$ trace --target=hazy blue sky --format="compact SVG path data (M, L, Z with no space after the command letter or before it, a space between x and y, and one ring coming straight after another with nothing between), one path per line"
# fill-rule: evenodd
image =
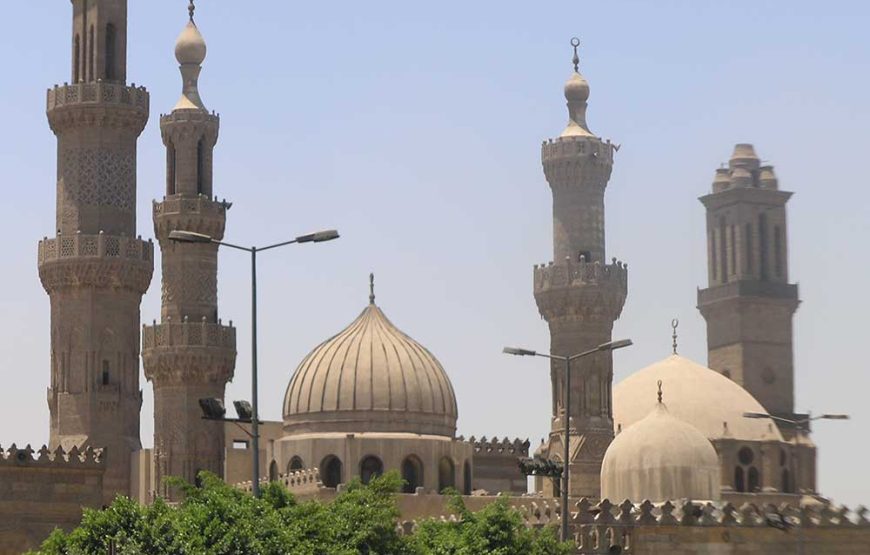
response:
M367 275L376 272L378 301L393 322L431 349L446 367L458 395L461 434L529 437L535 446L549 429L550 393L546 363L502 356L505 343L546 349L549 335L532 299L532 266L551 257L551 195L540 168L540 142L561 132L567 117L561 87L570 73L570 36L583 39L581 68L591 85L589 120L593 132L621 144L606 197L608 253L630 263L629 298L614 335L633 338L637 346L615 355L617 380L670 354L670 319L680 317L680 353L705 363L705 324L695 308L695 290L706 282L704 211L697 198L709 190L715 168L727 159L735 142L753 142L762 158L775 165L783 189L797 192L789 205L791 279L799 283L803 302L796 316L797 407L802 410L851 413L853 421L818 423L820 490L843 504L870 503L866 345L870 299L867 292L870 193L866 167L870 121L867 108L870 2L796 1L343 2L200 1L197 20L210 48L200 86L206 106L222 113L221 139L216 152L215 191L233 202L226 239L246 244L274 242L315 228L338 227L344 236L339 242L270 252L261 262L261 405L264 418L279 419L284 389L296 365L311 348L349 323L367 303ZM55 228L55 142L44 118L45 88L69 80L70 2L7 2L1 36L0 159L5 270L0 281L0 384L0 443L43 443L48 439L49 306L36 272L36 243ZM172 108L181 90L172 46L187 17L184 0L131 0L128 79L151 90L152 118L139 143L139 232L152 237L151 200L163 194L164 155L156 116ZM220 314L239 328L239 359L228 399L250 397L248 261L233 251L220 257ZM160 267L141 307L144 322L159 317ZM152 444L152 393L143 376L142 444Z

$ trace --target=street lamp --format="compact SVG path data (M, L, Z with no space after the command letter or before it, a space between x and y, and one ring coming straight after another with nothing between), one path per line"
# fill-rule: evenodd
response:
M249 407L250 413L251 433L253 457L253 495L258 498L260 494L259 481L259 431L258 408L258 377L257 354L257 253L263 251L298 243L317 243L329 241L339 238L339 233L335 230L326 230L299 236L294 239L260 248L256 247L245 247L220 241L208 235L182 230L175 230L169 233L169 239L176 242L195 243L207 243L220 245L250 253L251 257L252 315L252 400ZM237 402L236 407L238 412L241 403ZM240 422L243 413L239 410ZM248 403L244 402L243 408Z
M574 355L564 356L541 353L531 350L513 347L505 347L502 353L517 356L537 356L565 362L565 385L563 426L564 424L564 448L561 497L561 541L568 541L568 524L569 516L568 501L569 479L569 460L570 456L569 445L570 400L571 376L570 370L571 362L600 352L608 352L633 345L631 339L624 339L604 343L592 349Z

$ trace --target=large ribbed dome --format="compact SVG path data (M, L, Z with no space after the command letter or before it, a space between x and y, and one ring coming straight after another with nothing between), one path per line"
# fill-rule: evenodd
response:
M667 358L632 374L613 388L613 412L614 424L624 430L646 417L655 408L656 400L649 395L649 391L654 390L658 381L663 380L668 386L668 408L671 415L694 426L710 440L726 437L751 441L770 439L782 441L781 433L766 420L750 419L743 416L746 412L761 413L766 412L760 403L747 391L729 378L679 355L672 355Z
M454 437L458 412L453 388L447 375L438 360L425 348L394 326L375 303L372 295L372 301L348 327L313 350L297 368L286 391L284 405L284 430L293 433L322 432L385 432L431 434Z

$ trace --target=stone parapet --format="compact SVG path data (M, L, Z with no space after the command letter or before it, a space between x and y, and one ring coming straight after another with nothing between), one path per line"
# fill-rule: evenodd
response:
M142 327L142 352L145 375L150 380L158 382L162 385L171 384L210 382L224 383L233 377L236 355L236 331L232 324L212 323L204 321L198 322L166 322Z
M596 137L575 136L577 137L562 137L545 141L542 146L542 160L545 176L551 187L575 187L581 184L598 187L603 191L607 184L613 166L613 152L617 147L609 141L604 141Z
M319 469L306 469L280 475L276 481L284 486L287 490L296 495L309 496L316 493L320 490L325 488L320 478ZM237 488L250 494L253 490L253 481L245 481L234 485ZM260 479L261 487L269 483L269 479L264 477Z
M517 438L512 440L507 437L500 440L498 437L494 437L489 440L484 436L479 439L472 436L466 441L472 446L475 453L486 454L497 454L512 455L518 457L524 457L528 455L530 444L529 439L521 440ZM458 439L463 442L465 437L461 436Z
M628 265L614 259L612 264L588 263L582 260L578 262L567 260L556 264L536 265L534 269L534 293L541 315L549 322L552 318L567 317L581 317L591 319L602 317L614 322L620 315L627 295L628 275Z
M190 197L179 195L166 196L162 201L153 201L153 215L156 237L161 241L167 240L170 233L175 230L184 230L207 235L217 240L222 240L225 227L227 210L230 205L225 201L212 200L206 196Z
M77 234L71 235L60 235L54 238L44 238L38 245L38 267L43 286L49 294L65 287L90 287L128 289L141 295L148 289L153 272L153 244L140 238L107 235L102 233L95 235Z
M101 449L94 449L90 447L80 450L75 446L67 452L60 446L52 452L45 445L38 451L34 451L30 445L22 449L13 444L10 448L4 450L0 446L0 468L9 467L38 467L58 469L62 468L105 469L105 463Z
M137 135L143 130L149 116L150 98L146 88L105 82L66 84L62 86L56 85L47 91L47 103L46 107L50 126L56 134L71 126L116 127L131 128L135 130Z

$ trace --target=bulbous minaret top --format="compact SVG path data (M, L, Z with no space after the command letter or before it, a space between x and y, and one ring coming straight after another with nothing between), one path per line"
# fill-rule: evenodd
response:
M206 58L207 48L204 38L196 26L194 19L195 6L193 0L190 0L189 11L190 16L189 21L177 39L175 47L175 55L180 67L183 80L182 96L173 110L206 110L198 91L198 80L201 70L201 65Z
M586 121L587 102L590 92L589 82L579 73L579 60L578 49L580 42L578 38L573 38L571 43L574 48L574 54L573 58L574 70L565 85L564 92L568 107L569 119L566 129L561 133L560 137L585 136L594 136L589 130Z

